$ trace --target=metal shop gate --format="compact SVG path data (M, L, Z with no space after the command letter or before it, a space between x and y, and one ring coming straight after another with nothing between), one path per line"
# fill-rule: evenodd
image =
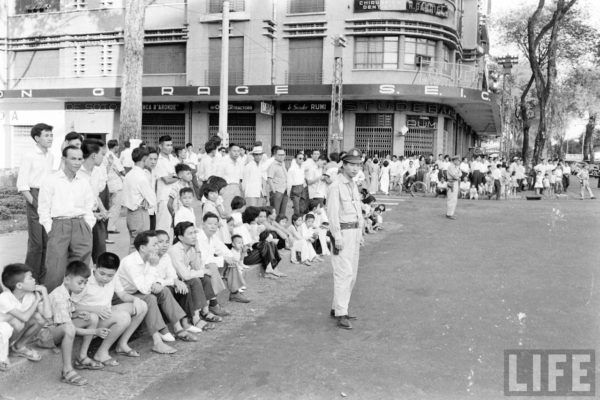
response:
M229 143L234 143L251 150L256 141L256 113L228 113L228 123ZM219 121L219 113L211 113L209 116L209 137L218 135Z
M296 153L302 150L320 150L326 154L328 146L329 114L327 113L300 114L284 113L282 116L282 133L281 140L282 146L286 151L286 160L290 160L294 158Z
M415 156L422 155L427 156L430 154L435 154L434 149L434 138L437 131L436 129L420 128L410 128L405 136L404 155L407 156Z
M377 114L357 113L356 115L355 146L363 152L370 156L377 154L382 157L388 154L393 154L393 114Z
M142 127L141 138L148 146L157 146L159 138L164 135L169 135L172 137L174 146L185 146L185 113L164 113L160 114L142 113Z

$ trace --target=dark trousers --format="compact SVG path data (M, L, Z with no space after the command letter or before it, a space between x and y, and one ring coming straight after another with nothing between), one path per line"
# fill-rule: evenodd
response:
M195 278L185 281L185 283L188 288L188 294L180 294L175 292L174 287L169 287L174 297L190 319L196 311L200 310L208 305L208 301L216 297L211 284L211 279L207 277L203 278Z
M323 198L313 198L309 200L312 200L317 201L321 206L322 207L326 206L325 205L325 199Z
M41 277L45 275L46 248L47 249L48 236L44 228L39 222L39 217L37 211L37 207L39 192L39 188L31 188L30 192L33 198L33 205L27 202L26 205L26 211L28 226L28 242L27 253L25 263L32 271L33 275L37 282L40 282Z
M156 228L156 214L151 214L153 215L149 215L150 226L150 230L155 230Z
M500 180L496 179L495 181L494 179L494 193L496 196L496 200L498 200L500 199L501 191L501 184Z
M290 200L292 201L293 205L294 214L303 215L306 211L307 207L308 191L307 187L303 185L296 185L291 187Z
M164 329L167 327L162 316L164 313L169 323L176 323L186 316L185 313L174 298L169 288L164 287L161 293L155 294L148 294L136 293L135 296L143 300L148 305L148 310L144 320L148 330L151 335Z
M92 260L95 265L100 254L106 253L106 241L108 234L107 230L108 220L97 220L93 228L92 232L93 236L92 253ZM110 196L107 185L100 193L99 196L105 209L109 209L109 202Z
M72 219L53 219L51 230L48 235L48 239L45 275L42 276L40 281L46 286L49 292L63 283L66 267L69 262L76 260L82 261L87 264L90 263L92 250L92 230L83 218L76 218Z
M565 192L566 192L569 186L570 182L570 177L568 174L564 174L562 180L563 178L563 187ZM599 181L599 186L600 184L600 179Z
M264 270L270 264L274 270L279 263L281 259L277 247L274 243L265 241L261 241L254 244L253 248L249 254L244 258L244 265L250 265L261 264Z
M288 198L287 192L282 193L278 192L270 192L270 202L271 206L275 208L278 217L285 217L286 213Z

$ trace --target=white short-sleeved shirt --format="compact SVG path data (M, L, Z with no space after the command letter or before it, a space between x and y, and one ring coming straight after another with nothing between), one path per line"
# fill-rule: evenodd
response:
M182 206L175 212L174 219L174 226L181 222L185 222L185 221L193 223L195 227L196 225L196 218L193 209L186 207Z
M72 302L80 306L105 307L110 307L112 303L112 299L115 292L115 286L114 279L103 286L98 283L93 273L89 278L84 290L78 294L72 294L71 297Z
M165 184L161 178L166 177L171 177L175 176L175 171L173 159L177 159L171 155L167 156L160 154L158 158L157 164L153 172L154 172L157 180L157 201L164 201L168 200L171 189L173 184Z
M0 294L0 322L5 322L13 319L14 317L8 313L14 310L21 312L23 312L31 307L35 300L35 296L34 293L27 293L20 302L10 290L6 290Z

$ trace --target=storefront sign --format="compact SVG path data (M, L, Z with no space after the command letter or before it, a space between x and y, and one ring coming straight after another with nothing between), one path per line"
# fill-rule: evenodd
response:
M437 117L418 115L408 115L406 125L409 128L418 128L433 129L437 129Z
M228 111L232 112L243 112L254 111L254 104L252 103L229 103L228 106ZM209 111L219 111L220 107L219 103L213 103L208 106Z
M439 100L449 100L456 99L462 102L491 102L491 92L481 90L447 86L398 84L346 84L344 88L344 97L348 98L353 96L368 97L373 96L384 97L413 97L417 96ZM331 96L331 85L257 85L255 86L241 86L229 87L228 91L231 98L242 99L252 96L259 98L265 96L270 100L285 100L285 96ZM28 89L0 91L0 99L70 98L93 98L117 101L122 94L120 88L72 88L70 89ZM219 86L186 86L170 87L143 87L143 97L161 97L165 99L183 97L191 101L213 100L219 97ZM301 103L305 104L318 104L316 103Z
M441 114L452 118L456 118L456 112L454 108L450 106L440 104L402 101L347 101L343 103L344 111L356 111L360 112L364 111L391 112L397 111L402 112L409 112L433 114L437 115Z
M381 4L381 0L355 0L354 3L354 12L363 12L376 11L380 11Z
M439 4L425 1L411 0L406 3L406 10L410 12L421 13L432 15L445 18L449 17L449 12L448 7L444 4Z
M325 112L329 111L330 107L330 102L313 102L309 103L301 102L295 102L293 103L281 103L279 107L280 111L293 112L310 112L321 111Z
M265 102L261 102L260 104L261 106L260 113L263 114L271 116L273 116L275 112L275 108L274 108L273 104Z
M65 105L65 110L76 110L99 111L116 111L120 110L120 103L116 102L67 102ZM143 103L142 108L143 112L180 112L185 111L185 103Z

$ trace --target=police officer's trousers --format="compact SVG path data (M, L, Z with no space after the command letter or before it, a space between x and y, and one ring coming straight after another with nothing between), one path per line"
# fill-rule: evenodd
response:
M334 292L332 308L335 312L335 316L342 316L348 314L348 308L353 288L356 281L358 268L361 233L361 229L348 229L341 231L342 236L343 248L338 255L332 255L331 259L333 268Z
M447 195L447 210L446 215L449 216L453 216L457 205L459 188L459 184L456 180L456 182L454 182L454 186L452 189L448 188Z

